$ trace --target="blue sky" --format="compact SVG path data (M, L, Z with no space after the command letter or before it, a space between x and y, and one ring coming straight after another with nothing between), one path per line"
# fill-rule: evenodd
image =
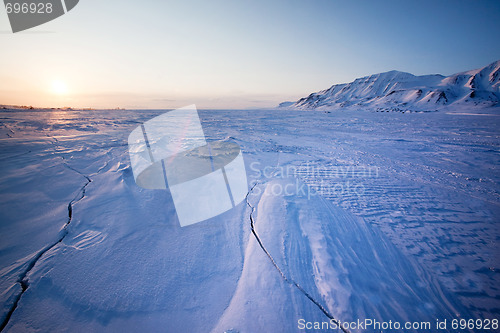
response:
M65 16L26 32L11 34L5 10L0 9L0 103L50 106L153 108L173 108L195 103L201 108L228 108L271 107L284 100L293 100L336 83L348 82L358 77L394 69L419 74L441 73L446 75L484 66L500 58L500 1L335 1L331 0L281 1L170 1L80 0L79 4Z

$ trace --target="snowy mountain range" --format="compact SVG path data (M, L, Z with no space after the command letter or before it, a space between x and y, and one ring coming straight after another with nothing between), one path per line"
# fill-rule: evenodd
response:
M395 70L359 78L350 83L336 84L325 90L313 93L295 102L284 102L279 105L280 108L303 109L335 110L345 108L360 108L381 111L403 111L407 110L414 111L434 111L450 105L475 105L488 107L500 105L500 60L482 68L445 76L439 74L416 76L412 74Z

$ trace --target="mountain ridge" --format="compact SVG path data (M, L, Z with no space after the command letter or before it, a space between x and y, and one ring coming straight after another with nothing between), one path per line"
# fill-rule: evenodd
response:
M334 84L330 88L313 93L294 102L286 102L280 103L279 108L310 110L308 109L333 110L348 108L361 108L380 111L402 111L406 110L413 111L434 111L453 104L478 105L488 107L500 105L500 59L486 66L478 69L461 72L447 76L437 74L421 75L417 76L410 73L394 70L362 77L356 79L350 83Z

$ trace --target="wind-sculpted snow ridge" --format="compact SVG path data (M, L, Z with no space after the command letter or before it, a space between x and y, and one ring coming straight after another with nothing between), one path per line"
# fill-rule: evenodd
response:
M350 83L334 85L328 89L311 94L293 103L285 102L280 104L280 108L331 110L350 108L357 109L366 109L374 111L398 111L402 112L413 111L434 111L445 108L462 105L486 107L498 106L500 99L500 60L482 68L448 76L438 75L428 75L416 76L412 74L398 71L391 71L359 78Z
M394 322L423 321L427 318L452 319L455 314L468 315L467 310L430 275L411 260L406 258L379 232L348 213L318 197L312 198L299 195L276 195L278 189L296 182L291 179L274 179L265 184L253 186L247 198L247 204L250 208L250 219L252 235L246 250L243 270L231 302L212 332L220 332L230 328L238 332L269 331L288 332L297 330L298 320L325 322L331 327L340 326L342 331L347 332L342 323L349 323L368 318L389 318ZM361 328L352 330L356 332L365 331ZM253 193L257 188L262 194ZM411 312L401 311L410 308ZM257 205L251 203L257 199Z
M340 322L336 319L329 313L327 309L316 300L296 282L292 279L286 276L275 261L271 254L267 250L256 231L254 219L253 215L255 211L255 207L251 205L248 200L248 196L252 191L258 184L255 184L250 190L247 195L245 199L246 203L251 209L249 216L251 227L251 231L258 243L261 248L265 253L276 269L286 282L290 283L294 286L299 290L324 313L326 317L327 317L340 327L340 328L344 333L348 333L348 330L341 326Z

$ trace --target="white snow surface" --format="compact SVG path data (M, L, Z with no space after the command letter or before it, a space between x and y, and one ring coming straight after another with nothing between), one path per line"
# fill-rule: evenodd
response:
M416 76L409 73L394 70L357 79L350 83L336 84L328 89L314 93L295 102L284 102L279 105L280 108L301 109L336 110L346 108L357 108L370 109L378 111L398 111L402 112L413 111L434 111L451 106L456 108L464 105L470 107L477 105L481 107L498 106L500 102L500 59L482 68L452 75L446 77L440 74Z
M199 110L207 140L235 140L242 149L251 190L246 199L234 209L201 223L181 228L168 190L145 190L135 185L127 149L128 134L139 125L166 110L0 110L0 275L1 322L5 332L290 332L299 331L298 320L329 322L328 314L341 322L369 318L381 321L431 321L456 318L497 318L500 311L499 271L500 151L498 108L474 107L431 113L380 113L357 110L333 113L281 110Z

